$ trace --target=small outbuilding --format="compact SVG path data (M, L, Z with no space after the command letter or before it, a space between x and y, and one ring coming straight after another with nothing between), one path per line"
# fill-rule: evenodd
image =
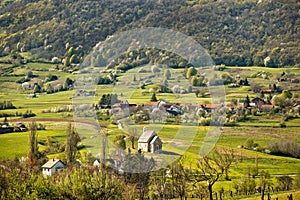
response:
M22 82L22 89L27 90L31 89L30 88L30 84L28 82L24 82L23 84Z
M50 159L49 161L42 166L42 172L44 176L51 176L55 173L60 171L61 169L65 168L66 165L60 160L58 159Z
M28 98L36 98L37 97L35 93L31 94L30 95L29 93Z
M97 159L93 162L93 166L99 168L100 168L100 163L101 163L99 159Z
M15 130L19 132L26 132L28 130L26 126L22 123L17 123L15 127Z
M160 153L162 150L162 143L160 139L157 135L155 131L154 130L150 130L148 131L145 126L143 129L143 132L138 141L138 149L139 149L145 152L158 153Z
M300 79L294 78L292 80L291 78L291 83L300 83Z

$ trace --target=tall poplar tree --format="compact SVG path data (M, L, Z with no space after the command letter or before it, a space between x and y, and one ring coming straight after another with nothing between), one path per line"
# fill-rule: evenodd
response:
M73 163L75 162L77 151L77 145L80 141L80 138L77 132L75 131L73 126L69 123L67 131L66 140L66 144L65 151L67 162L68 164Z
M38 138L37 130L37 126L35 121L32 121L29 128L30 130L28 141L29 149L27 157L28 157L28 161L30 165L35 165L37 162L39 153L38 150L38 142L37 138Z

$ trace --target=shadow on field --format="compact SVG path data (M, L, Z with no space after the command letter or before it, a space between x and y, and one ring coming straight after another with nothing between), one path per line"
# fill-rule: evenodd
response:
M177 156L181 155L173 152L167 151L166 151L162 151L161 154L170 155L179 155Z

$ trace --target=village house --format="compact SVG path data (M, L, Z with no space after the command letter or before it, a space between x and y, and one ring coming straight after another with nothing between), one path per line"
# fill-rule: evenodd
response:
M0 134L6 133L19 132L26 132L28 130L26 126L22 123L18 123L14 126L11 124L5 123L7 124L0 125Z
M269 104L261 104L263 105L259 105L258 108L259 112L269 112L275 107L273 105Z
M272 94L273 92L273 90L269 89L264 89L266 90L261 90L261 93L264 94Z
M25 83L22 83L21 87L23 88L21 89L28 90L30 89L30 84L28 82L23 82Z
M212 111L222 107L224 106L220 104L203 104L205 105L199 105L201 106L199 107L207 112L212 112Z
M236 107L236 106L230 104L226 104L226 108L232 111L234 111Z
M159 102L147 102L144 104L144 108L146 109L153 110L153 109L158 107Z
M0 134L9 133L13 132L14 131L14 127L10 125L5 125L7 124L1 126L0 124Z
M254 103L256 107L260 107L258 106L265 104L264 100L258 97L256 97L252 99L251 102L252 103Z
M166 112L171 114L175 116L179 115L180 113L181 115L181 106L175 104L173 105L169 108L166 110Z
M295 99L295 104L294 102L293 107L295 107L300 106L300 99Z
M101 164L100 166L101 161L98 159L97 159L93 162L93 166L97 168L100 168Z
M291 82L292 83L300 83L300 79L295 78L291 79L290 83Z
M22 123L17 123L15 127L15 130L19 132L26 132L28 130L26 126Z
M50 159L49 161L45 163L42 167L42 172L44 176L52 176L55 172L59 172L61 169L65 168L66 165L60 160L58 159Z
M160 139L157 135L155 131L151 130L147 130L145 126L143 129L143 132L138 141L138 149L139 149L145 152L158 153L160 153L162 150L162 143Z
M131 113L136 109L137 104L132 104L130 103L126 100L122 101L121 101L112 105L112 112L115 113L122 111L126 112Z

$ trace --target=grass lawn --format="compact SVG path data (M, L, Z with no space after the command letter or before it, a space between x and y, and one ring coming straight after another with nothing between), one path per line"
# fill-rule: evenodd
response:
M275 156L251 150L242 149L238 149L237 146L244 145L247 138L251 138L262 147L266 147L270 141L277 141L281 139L289 139L299 141L300 132L300 128L296 128L286 129L283 133L281 128L276 128L234 127L225 127L216 145L217 148L231 148L235 151L240 153L241 157L238 166L232 169L232 173L238 175L247 173L248 169L255 167L255 158L258 157L259 169L263 169L267 170L272 174L294 174L298 173L300 166L300 160L286 157ZM172 152L186 156L190 160L195 160L199 158L199 152L204 138L209 127L198 127L194 136L191 131L191 130L196 128L192 126L179 127L183 130L178 136L179 125L168 125L160 126L157 124L153 124L147 127L149 129L156 129L164 144L162 149L167 152ZM1 154L0 159L8 158L12 159L16 156L23 156L27 154L27 146L28 132L20 133L0 134L0 141L1 145L0 150ZM54 137L58 139L58 141L64 141L67 127L67 122L47 122L39 122L46 125L46 131L38 131L39 140L45 141L48 136ZM99 153L99 142L98 138L90 139L90 136L97 134L85 126L83 132L82 130L78 133L84 133L85 139L81 142L85 145L94 153ZM114 125L110 125L108 128L113 131L109 135L110 152L113 152L113 141L116 135L124 133ZM137 127L138 134L142 132L143 125ZM191 165L194 166L195 162Z
M55 66L54 64L42 63L28 63L26 66L33 70L48 70L54 67Z
M271 175L294 174L299 173L300 165L299 159L271 155L252 150L238 148L238 146L246 144L246 140L250 138L262 148L267 148L269 142L274 141L287 140L293 140L300 144L300 119L292 119L286 122L287 128L279 128L281 117L264 114L260 116L249 116L249 120L245 122L239 122L237 127L224 127L217 143L215 147L220 149L225 148L229 148L238 153L239 160L238 164L233 166L229 173L230 177L234 180L246 174L257 165L255 163L257 158L259 170L267 170ZM32 93L32 91L24 91L15 81L24 76L0 76L0 102L6 100L11 100L18 109L1 110L0 113L6 113L25 112L29 109L38 116L32 119L47 118L50 120L46 121L36 122L46 125L46 130L38 131L39 141L42 141L38 148L42 150L46 148L43 144L49 135L59 142L64 142L68 123L66 118L72 117L74 113L70 112L52 113L44 112L45 109L57 108L67 105L72 105L72 99L73 91L64 91L52 94L39 93L37 98L28 98L28 94ZM175 157L183 154L187 160L186 166L190 167L195 167L196 160L198 159L200 150L209 127L201 126L191 126L168 124L155 124L151 123L147 125L148 129L156 130L163 143L163 148L164 154L159 155L168 162L174 158L173 155L167 155L167 153L173 153ZM117 93L122 100L126 99L131 103L142 104L149 101L152 95L149 90L155 89L160 82L161 76L153 79L156 84L149 85L142 89L138 83L131 82L136 71L131 71L125 76L123 73L116 85L99 85L95 87L96 93L95 98L87 99L92 103L97 103L103 94L113 93ZM12 159L16 157L26 156L28 143L28 132L18 133L0 134L0 159ZM249 82L262 84L264 87L268 87L269 82L274 81L277 75L288 69L273 69L261 67L228 67L219 74L229 73L233 76L239 74L241 78L248 77L258 72L263 71L270 72L272 76L267 80L260 78L249 78ZM41 79L50 73L58 76L61 82L67 77L76 79L76 75L68 73L55 71L47 71L53 67L53 64L32 63L28 63L25 68L16 68L13 73L22 74L27 70L31 69ZM80 148L81 155L89 151L95 155L98 154L101 148L101 141L99 137L92 137L97 134L88 124L80 127L80 133L84 138L81 143L87 148ZM193 93L188 94L156 93L157 98L165 99L171 102L192 103L211 103L211 99L209 95L197 99ZM230 88L225 85L226 97L226 101L229 102L235 98L242 100L248 95L252 98L257 95L249 90L250 86L245 86L237 88ZM119 130L117 126L107 121L103 122L108 124L108 129L113 131L109 133L108 140L109 146L107 151L111 154L114 150L114 142L115 136L122 134L126 134L126 130ZM188 84L183 77L179 82L173 77L182 76L182 69L179 70L172 70L172 77L169 81L169 87L177 84L182 87ZM232 189L232 182L222 180L213 187L217 192L222 186L227 190ZM136 125L137 133L141 134L145 124ZM49 158L62 158L64 153L48 155ZM300 69L290 69L290 72L300 76ZM277 197L284 199L286 194L282 194ZM300 195L298 191L294 197L295 200ZM126 140L127 148L130 144L130 141ZM140 74L135 78L141 79ZM152 75L147 73L142 76ZM151 154L146 154L146 156L151 156ZM256 199L254 197L247 200Z
M300 199L300 191L289 191L291 192L286 192L282 193L274 194L271 195L271 199L279 198L277 199L279 200L286 200L288 195L292 194L293 195L293 199L297 200ZM259 196L255 197L245 198L242 198L242 200L261 200L261 197Z
M24 132L26 133L19 133L1 134L0 137L0 144L1 142L0 149L0 159L12 159L16 157L18 157L25 156L28 150L28 132Z
M0 144L1 142L0 150L1 154L0 155L0 159L12 159L16 157L26 156L28 149L28 136L29 132L19 132L21 133L15 132L17 133L1 134L0 137ZM45 141L47 137L48 136L49 136L57 138L62 141L66 138L62 137L65 133L65 130L46 130L44 131L38 131L39 142L40 141ZM43 147L44 146L40 145L39 146L39 147L42 151Z

